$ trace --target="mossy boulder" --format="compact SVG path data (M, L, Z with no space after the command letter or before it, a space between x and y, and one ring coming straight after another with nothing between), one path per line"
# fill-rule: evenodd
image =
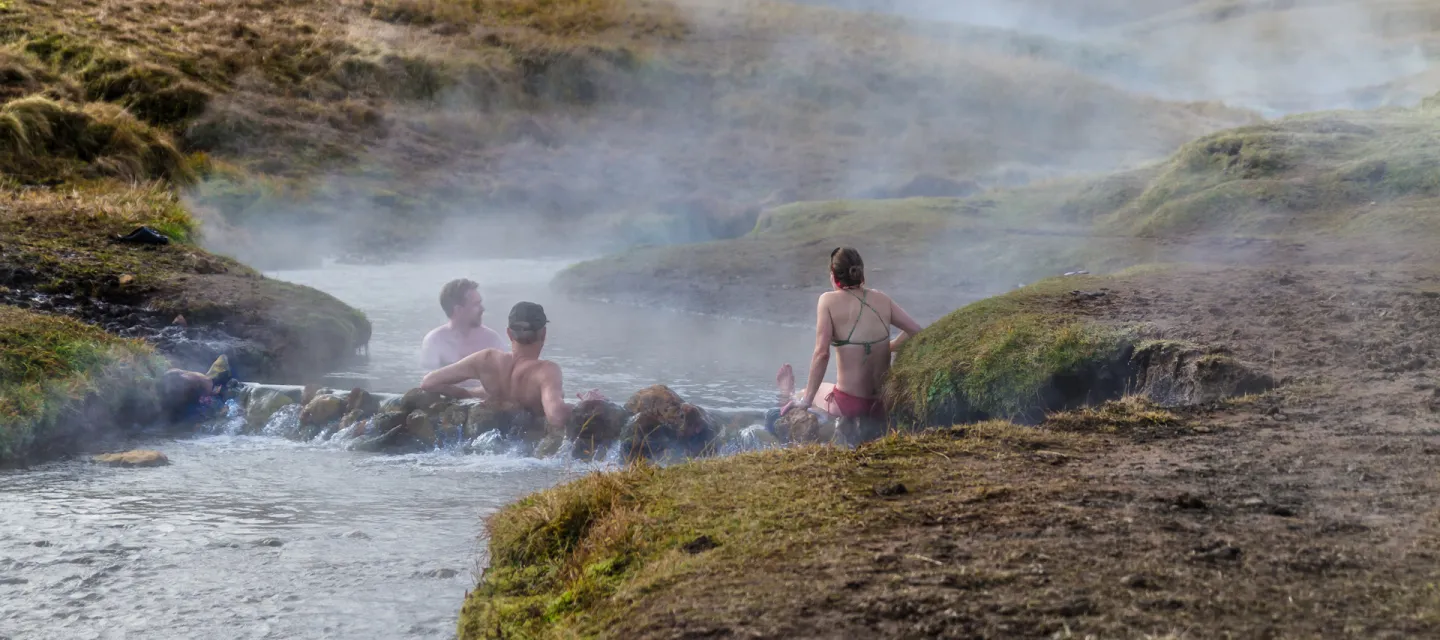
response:
M325 426L340 419L345 413L345 399L335 395L318 395L305 404L300 416L300 426Z
M943 425L981 421L994 418L1036 423L1048 412L1095 403L1121 395L1129 374L1128 361L1134 346L1121 330L1084 320L1069 307L1076 298L1075 287L1101 284L1092 278L1062 278L1036 283L1013 292L972 303L940 319L905 344L897 355L882 394L894 420L916 426Z
M274 414L284 407L297 404L296 398L289 394L279 390L264 388L259 388L251 392L245 406L246 428L247 433L259 433L265 428L268 422Z
M603 456L612 444L620 439L630 415L622 406L606 401L594 399L582 401L573 408L567 428L566 437L573 442L571 455L578 459L591 459Z
M811 411L801 408L793 408L775 422L775 436L780 443L792 443L811 444L823 441L821 420ZM828 431L832 437L834 433L833 427Z
M975 302L952 313L928 327L901 348L882 391L895 423L918 427L1005 419L1024 424L1037 424L1050 413L1098 405L1132 393L1164 406L1204 405L1225 398L1268 390L1276 385L1271 376L1221 350L1168 340L1146 339L1142 328L1105 319L1103 308L1140 270L1108 276L1075 276L1046 279L1012 292Z

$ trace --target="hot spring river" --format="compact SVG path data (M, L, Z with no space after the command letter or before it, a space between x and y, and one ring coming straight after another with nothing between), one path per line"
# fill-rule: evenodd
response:
M481 517L525 494L591 469L563 461L440 452L407 456L380 456L267 437L199 436L138 443L165 452L172 465L154 469L111 469L73 462L52 463L23 471L0 472L0 638L215 638L452 638L456 614L482 563ZM548 292L547 282L564 262L499 260L437 265L347 266L266 274L324 290L365 311L374 325L368 363L335 374L332 385L401 392L419 383L416 349L425 332L444 321L437 297L442 283L459 276L479 281L487 308L485 323L503 332L504 319L512 303L524 298L544 304L551 323L546 355L563 366L567 396L594 387L621 401L638 388L661 381L698 405L727 408L763 407L773 401L774 370L787 359L803 372L811 342L809 327L783 327L662 311L568 301Z

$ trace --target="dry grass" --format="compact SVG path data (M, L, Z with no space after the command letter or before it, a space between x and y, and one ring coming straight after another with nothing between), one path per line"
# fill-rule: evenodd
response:
M11 179L28 182L51 183L104 176L133 182L164 178L178 185L194 183L195 176L185 157L177 149L169 135L138 120L119 106L107 103L90 103L83 106L36 96L13 99L0 106L0 167Z

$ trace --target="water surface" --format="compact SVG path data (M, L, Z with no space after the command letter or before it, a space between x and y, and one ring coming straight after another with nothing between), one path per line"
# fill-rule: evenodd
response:
M592 469L565 461L439 451L406 457L362 454L340 448L264 437L204 436L137 443L167 453L172 465L153 469L111 469L78 462L57 462L0 476L0 639L147 638L451 638L464 592L473 587L484 552L481 518L520 496ZM405 391L424 375L415 356L424 333L445 321L438 302L440 286L456 276L478 280L487 305L486 323L500 330L511 303L523 299L542 303L552 321L545 354L563 367L568 395L594 387L621 401L640 387L661 381L706 407L753 408L773 403L774 370L787 358L803 370L810 346L809 327L786 327L658 310L569 301L551 293L545 283L565 263L509 260L427 265L341 266L266 274L322 289L367 312L374 325L369 361L335 374L334 380L382 391Z

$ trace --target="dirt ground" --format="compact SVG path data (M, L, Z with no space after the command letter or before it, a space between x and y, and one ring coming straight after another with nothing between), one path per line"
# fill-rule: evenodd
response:
M908 491L877 491L865 501L866 525L798 556L775 558L768 569L688 581L647 597L633 627L612 629L613 637L693 638L1146 637L1434 637L1440 634L1440 476L1433 470L1440 451L1440 390L1434 375L1440 350L1440 273L1433 269L1363 265L1162 272L1129 281L1084 304L1097 319L1145 323L1158 335L1229 347L1236 356L1272 371L1284 384L1265 396L1188 411L1182 427L1157 438L1099 435L1011 455L933 459L938 481L893 478Z

